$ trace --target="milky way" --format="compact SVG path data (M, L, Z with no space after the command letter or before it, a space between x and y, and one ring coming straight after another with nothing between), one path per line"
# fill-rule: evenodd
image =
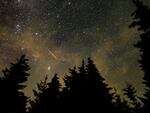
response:
M30 60L31 70L31 76L27 82L28 86L25 91L27 95L31 95L31 89L34 88L36 83L40 80L48 73L50 79L54 74L54 73L58 73L61 77L67 73L69 68L75 65L79 65L82 59L83 58L92 57L101 73L106 79L106 82L110 84L110 86L118 88L119 91L124 87L126 83L130 83L139 89L144 87L141 84L143 74L140 70L139 65L137 61L139 58L139 50L132 46L137 42L139 38L138 34L135 29L129 29L128 26L132 21L130 15L135 9L135 8L131 0L1 0L0 5L0 69L4 69L11 62L15 61L15 57L16 58L25 53ZM150 4L149 0L145 0L145 4ZM143 90L138 90L141 95Z

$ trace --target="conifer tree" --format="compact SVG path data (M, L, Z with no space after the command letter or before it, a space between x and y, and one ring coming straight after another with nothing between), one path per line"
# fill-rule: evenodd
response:
M128 104L126 100L124 99L125 98L121 99L120 95L116 94L115 96L115 100L114 105L115 113L130 113L130 109Z
M143 82L146 86L146 91L144 95L144 98L142 100L144 104L143 109L143 113L147 113L149 112L150 104L150 56L149 52L150 44L150 10L148 6L144 5L142 1L138 0L133 0L133 2L135 5L137 9L132 13L132 15L134 19L134 20L130 26L128 27L136 27L136 26L138 27L138 31L142 31L139 33L141 33L140 35L140 39L136 45L135 46L140 49L141 53L141 60L140 58L139 62L141 66L141 68L144 72Z
M65 105L73 111L66 110L67 113L70 112L74 111L77 112L87 112L85 111L92 112L111 112L113 113L113 105L112 101L113 97L111 93L110 94L110 89L104 81L104 79L100 74L98 70L92 60L89 57L88 62L85 66L85 64L83 60L82 65L77 68L71 69L70 70L70 75L66 76L65 79L65 85L66 85L62 92L66 96L65 98L65 102L68 103L63 105Z
M28 99L24 94L22 90L23 89L27 86L23 83L27 81L27 76L28 78L29 74L28 72L30 68L28 64L27 63L28 59L25 58L25 54L24 56L23 54L19 60L18 58L16 63L11 63L10 68L5 68L7 69L3 70L3 76L2 76L0 81L1 81L0 85L1 90L0 97L0 106L1 110L5 113L25 113L26 111L26 107L27 99Z
M35 96L35 100L33 101L31 101L31 106L32 108L30 110L31 113L43 113L58 112L59 108L58 110L60 103L60 84L58 78L56 73L55 75L52 79L50 83L47 82L47 76L44 81L41 81L38 85L37 83L38 89L38 91L34 90L33 91Z
M141 111L141 104L138 100L137 92L135 88L130 84L127 84L127 87L123 89L124 93L124 94L128 99L129 103L128 101L129 110L127 110L131 113L140 113Z

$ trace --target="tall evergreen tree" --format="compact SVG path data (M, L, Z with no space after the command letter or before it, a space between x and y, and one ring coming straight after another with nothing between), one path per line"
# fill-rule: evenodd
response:
M113 112L112 98L113 98L112 94L110 92L110 87L109 89L106 83L104 83L104 78L101 76L92 60L89 57L88 62L86 66L83 60L81 67L78 67L78 71L76 68L72 69L70 69L70 75L65 77L65 85L66 85L62 92L63 92L66 97L65 100L67 104L66 105L65 103L66 107L71 108L72 111L67 110L67 112L71 112L73 111L80 112L87 112L85 111L92 112Z
M51 82L49 83L47 83L47 77L44 81L40 81L42 82L38 84L38 91L34 90L33 89L34 93L35 97L36 97L35 101L32 101L31 105L32 107L30 111L32 113L43 113L58 112L59 108L58 110L60 103L59 105L60 101L60 84L56 73L54 77L53 77Z
M143 113L148 113L150 106L150 55L149 51L150 45L150 10L148 6L144 5L142 1L138 0L133 0L133 2L137 8L132 14L133 18L134 16L134 21L132 23L129 27L133 27L138 26L138 30L142 32L140 35L140 40L135 46L140 49L141 53L141 60L140 58L139 62L141 65L141 67L144 72L143 82L146 86L146 91L144 95L145 96L142 100L144 104L143 109Z
M45 92L48 87L47 81L48 79L47 74L45 78L43 79L45 80L41 80L38 84L37 82L37 90L33 89L34 99L30 99L30 103L31 107L29 108L28 109L29 112L35 112L36 113L37 111L37 109L40 104L40 99L43 92Z
M89 85L87 90L91 92L93 94L89 94L93 96L92 99L92 103L96 102L95 105L92 106L96 106L96 110L97 110L105 112L109 112L113 113L113 109L114 111L113 106L114 108L113 104L112 99L113 101L113 93L110 93L111 90L105 82L105 80L99 72L94 63L92 59L88 58L88 62L86 66L86 69L88 77L87 76L88 80L88 85ZM94 96L94 101L93 99ZM99 109L100 107L100 110Z
M116 94L115 96L115 100L114 105L115 113L130 113L130 109L128 104L126 100L124 99L125 98L121 99L120 95Z
M130 84L127 84L127 87L123 89L125 97L126 95L129 100L128 99L129 104L128 102L129 110L127 110L131 113L140 113L141 111L141 104L142 103L138 102L138 98L136 89Z
M11 63L10 68L5 68L7 69L3 70L3 76L1 77L0 84L1 91L0 96L0 108L1 112L8 113L24 113L26 112L26 108L27 98L22 91L22 90L27 86L23 84L27 79L27 78L29 75L28 71L30 68L28 64L27 63L28 59L25 58L25 54L24 56L23 54L19 60L18 58L16 63Z

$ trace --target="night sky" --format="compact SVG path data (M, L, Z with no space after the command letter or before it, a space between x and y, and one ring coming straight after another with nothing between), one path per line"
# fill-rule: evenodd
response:
M92 57L102 75L110 86L115 87L120 91L124 87L126 83L132 83L138 90L139 95L143 93L143 87L141 83L142 81L143 73L140 69L139 65L137 61L140 57L139 56L139 50L133 46L139 39L139 33L134 29L129 29L128 27L132 21L131 13L135 10L135 7L131 0L1 0L0 3L0 70L4 69L10 62L14 62L16 58L25 53L30 60L31 72L30 70L31 75L27 83L28 87L24 90L27 95L31 95L32 88L35 88L35 84L41 80L47 73L49 76L49 78L53 77L54 73L58 73L59 78L68 73L68 68L72 67L80 64L83 58ZM143 0L145 4L150 4L150 0Z

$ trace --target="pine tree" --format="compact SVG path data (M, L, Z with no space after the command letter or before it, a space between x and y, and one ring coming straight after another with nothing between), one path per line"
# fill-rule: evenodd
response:
M132 23L129 27L133 27L138 26L138 30L142 32L140 35L140 40L135 46L140 49L141 53L141 60L140 58L139 62L141 65L141 67L144 72L143 82L146 86L146 91L144 95L145 96L142 100L144 104L143 109L143 113L148 113L150 105L150 56L149 52L150 44L150 10L148 6L144 5L142 1L138 0L133 0L134 3L137 8L132 14L133 18L134 16L134 21Z
M31 107L28 109L29 113L32 112L32 113L36 113L37 112L38 113L38 108L40 105L40 101L42 93L45 92L48 87L47 80L48 78L46 74L46 78L45 76L44 80L42 80L38 83L37 84L37 90L33 89L34 99L30 99L30 103Z
M24 56L23 54L19 60L18 58L16 63L11 63L10 68L5 68L7 69L3 70L3 75L0 81L1 81L0 88L1 88L0 101L1 107L0 105L1 110L5 113L24 113L26 112L26 108L27 98L22 91L26 86L25 84L24 86L24 82L27 81L27 76L28 78L29 74L27 71L29 71L30 68L28 64L27 63L28 59L25 58L25 54Z
M78 107L73 105L75 104L73 100L77 100L73 97L75 95L72 95L76 93L74 92L76 91L72 90L76 81L75 79L77 78L78 74L77 70L76 69L76 65L73 69L69 69L70 73L70 75L66 75L64 78L64 82L65 86L61 92L61 96L60 96L61 98L62 112L66 112L67 113L74 112L70 110L77 110L76 108Z
M126 95L127 97L129 100L128 99L129 103L128 105L129 107L129 112L132 113L140 113L141 111L141 104L142 103L138 102L138 98L136 94L137 94L137 92L135 88L130 84L127 84L127 87L123 89L125 97Z
M111 90L105 82L105 80L99 72L94 63L93 60L92 61L89 57L88 60L88 64L86 65L86 69L88 77L87 76L88 80L88 90L90 90L89 92L93 93L89 95L91 95L95 98L93 99L92 97L93 104L95 101L95 105L92 106L97 106L95 107L97 108L93 107L97 110L105 112L109 112L113 113L113 109L114 111L113 106L114 108L113 104L112 99L113 101L113 93L110 93Z
M115 100L114 105L115 113L130 113L130 109L128 104L126 100L125 99L121 99L120 95L116 94L115 96Z
M47 83L47 76L44 81L42 81L37 85L38 87L38 91L34 90L33 91L35 96L35 100L33 101L31 101L31 106L32 108L30 110L31 113L43 113L58 112L59 108L58 110L60 103L60 84L58 78L56 73L54 77L53 77L51 82L49 83Z
M104 78L101 76L92 60L89 57L88 62L86 66L83 60L81 67L78 67L78 71L76 68L72 69L70 69L70 75L66 76L65 79L65 87L62 92L65 96L65 101L66 103L64 105L72 110L73 111L69 111L66 107L67 111L64 112L68 112L88 112L111 112L109 111L113 112L112 98L113 98L112 94L110 92L110 88L108 88L106 83L104 83Z

